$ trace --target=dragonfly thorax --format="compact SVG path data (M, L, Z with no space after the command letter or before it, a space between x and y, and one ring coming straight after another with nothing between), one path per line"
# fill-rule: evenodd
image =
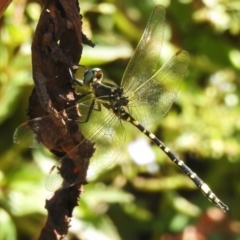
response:
M120 116L120 115L124 110L124 106L125 108L128 104L128 98L123 95L123 88L120 87L114 84L110 83L109 82L105 83L102 82L103 76L102 70L99 68L92 68L94 69L89 69L84 75L84 81L83 79L84 84L90 87L92 91L96 101L113 112L117 115Z
M123 89L120 87L115 85L99 83L100 82L94 82L92 85L92 90L94 94L95 98L95 100L101 104L105 107L113 112L119 117L124 110L124 107L127 107L128 103L128 98L123 95Z

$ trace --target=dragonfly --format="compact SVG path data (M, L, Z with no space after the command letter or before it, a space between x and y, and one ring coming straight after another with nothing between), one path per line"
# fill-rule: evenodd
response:
M166 63L161 66L160 61L160 54L163 42L165 15L165 10L163 6L157 5L153 10L141 39L124 73L120 86L114 83L103 80L103 71L99 68L87 69L82 80L74 79L77 83L91 92L89 99L85 100L81 100L77 103L81 116L78 121L81 128L82 133L87 139L96 143L96 149L95 153L91 159L87 174L87 179L91 179L95 175L110 166L120 153L123 147L125 140L125 131L123 127L123 122L127 122L144 134L161 150L167 155L169 159L181 169L195 184L209 200L224 211L228 211L228 206L223 203L212 191L204 181L194 172L174 153L159 139L152 133L143 126L149 124L163 117L170 109L176 97L188 67L190 60L189 54L183 50L176 52ZM16 130L14 134L14 143L24 143L27 135L28 142L27 146L38 146L36 139L36 133L38 124L46 117L30 120L20 125ZM83 145L86 140L83 140L79 145L58 161L51 170L47 178L46 185L47 189L54 190L63 186L63 179L59 171L70 156L68 155L76 156L79 146ZM68 176L67 179L71 179L69 186L76 184L82 179L81 172L73 178L71 178L72 170L66 170L63 176ZM81 163L74 159L75 166L80 167ZM66 110L66 112L71 111L72 107ZM75 120L69 119L69 121L77 121Z

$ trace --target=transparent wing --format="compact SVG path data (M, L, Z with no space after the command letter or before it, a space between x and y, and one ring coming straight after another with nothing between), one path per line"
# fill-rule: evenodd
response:
M48 116L40 117L27 121L18 126L14 133L13 138L13 142L30 148L36 148L43 147L43 143L47 148L51 150L52 149L58 150L58 143L66 132L66 129L61 128L61 132L59 125L57 125L56 126L53 115L52 116Z
M40 142L38 137L39 135L39 129L41 128L41 124L42 118L35 118L37 119L27 121L18 126L14 133L13 137L13 141L14 143L22 145L26 147L32 148L36 148L43 147L42 143Z
M125 90L127 94L132 92L134 90L144 82L148 80L152 76L153 76L156 71L159 64L160 57L160 53L162 45L164 32L165 14L165 10L163 6L159 5L154 8L152 13L148 21L146 28L138 45L124 73L121 85Z
M97 175L110 166L121 152L125 139L125 132L119 119L111 112L103 107L99 110L101 111L93 110L87 123L80 123L81 132L85 137L86 139L82 141L56 164L51 170L46 182L46 188L50 191L54 191L59 188L73 185L85 181L85 172L90 160L90 164L87 171L87 178L88 180ZM79 110L82 116L87 116L90 104L79 104ZM92 148L88 149L90 140L94 144L95 150L93 155Z
M185 51L178 51L174 56L163 65L159 71L136 89L132 93L129 97L129 110L133 117L135 118L143 124L147 125L159 119L165 115L169 111L176 96L184 76L187 70L189 63L189 54Z

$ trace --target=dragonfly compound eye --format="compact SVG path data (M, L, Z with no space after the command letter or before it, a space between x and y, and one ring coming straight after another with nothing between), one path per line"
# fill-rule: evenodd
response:
M101 82L102 81L103 73L101 69L99 68L95 68L91 70L94 72L94 77L93 81L100 81Z
M91 70L87 70L84 75L84 80L83 78L84 85L90 85L91 82L92 84L94 77L95 73L94 73L93 69L89 69Z

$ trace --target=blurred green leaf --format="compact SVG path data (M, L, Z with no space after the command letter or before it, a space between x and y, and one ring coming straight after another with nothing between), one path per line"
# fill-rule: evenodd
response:
M0 209L0 239L9 240L15 240L17 236L16 231L16 227L11 217L4 209Z

